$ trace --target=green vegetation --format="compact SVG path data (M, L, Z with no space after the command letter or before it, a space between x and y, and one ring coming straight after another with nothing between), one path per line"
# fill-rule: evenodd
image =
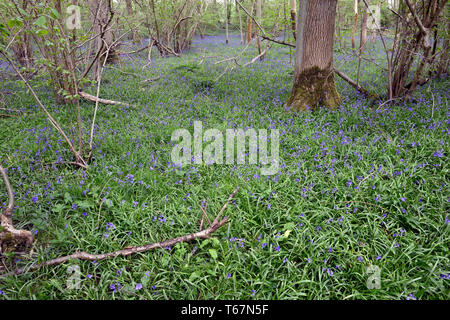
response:
M448 78L431 82L416 92L415 100L407 104L372 106L338 77L336 82L343 104L335 109L294 114L282 108L292 88L292 66L288 48L273 46L264 60L223 73L226 65L213 63L241 52L238 36L233 36L228 47L222 37L207 37L195 40L191 51L180 57L159 58L156 52L148 68L145 53L133 60L123 59L120 69L106 68L99 97L126 102L132 106L100 106L95 131L93 162L86 171L62 163L73 158L64 142L47 120L22 83L9 79L1 89L4 107L24 111L0 120L0 145L2 158L16 195L15 223L18 228L32 229L35 234L34 256L16 261L16 266L24 266L80 251L99 253L155 242L198 231L201 215L200 205L208 198L208 215L213 218L233 190L239 185L239 191L226 213L231 220L209 239L175 245L170 248L97 262L77 261L0 279L0 299L360 299L449 299L449 253ZM280 130L280 172L272 176L259 176L259 167L252 165L201 165L178 168L171 163L171 134L176 129L185 128L192 132L194 120L201 120L206 128L275 128ZM71 134L75 116L65 105L55 105L52 93L39 76L30 81L43 102ZM382 94L386 87L386 77L364 61L361 83ZM335 53L335 65L354 77L357 59ZM81 270L80 290L67 290L68 267L76 264ZM381 285L380 289L367 289L367 268L372 265L380 267ZM367 51L381 64L385 63L378 43L369 45ZM93 103L83 102L81 108L82 119L91 119L94 108ZM241 58L245 63L258 54L252 47ZM0 203L7 203L7 194L0 188ZM142 80L161 76L160 80L143 84ZM138 77L125 74L121 70L135 73ZM89 136L87 123L82 132Z

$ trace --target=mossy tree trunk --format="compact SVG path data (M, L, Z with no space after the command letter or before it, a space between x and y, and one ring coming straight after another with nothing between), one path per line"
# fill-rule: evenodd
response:
M333 108L340 104L340 97L335 87L333 63L333 46L335 21L337 0L305 0L300 2L297 29L294 81L292 92L287 104L292 110L299 111L309 110L321 105L331 108Z

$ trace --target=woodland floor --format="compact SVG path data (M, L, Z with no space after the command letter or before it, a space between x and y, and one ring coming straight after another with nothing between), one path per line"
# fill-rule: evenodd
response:
M449 79L445 78L429 83L418 91L413 102L390 106L371 105L349 85L336 76L338 89L343 99L342 107L334 111L321 110L296 114L286 111L283 106L291 90L293 68L289 48L274 45L264 60L244 67L238 66L217 79L228 63L213 64L238 53L243 47L234 35L229 46L220 35L195 40L192 50L181 57L159 58L155 49L151 65L142 70L147 63L145 51L132 59L122 56L122 64L105 71L100 97L130 103L130 107L100 105L95 135L94 161L87 171L75 170L72 166L51 163L72 160L65 144L20 82L5 81L0 90L3 107L22 110L25 114L0 119L0 145L1 155L16 195L15 226L32 230L35 235L34 258L16 261L18 267L79 251L99 253L160 241L197 231L202 214L199 205L209 198L208 213L213 217L237 185L240 191L226 211L231 221L215 233L211 239L178 244L173 247L100 262L77 261L0 279L0 299L391 299L448 299L450 286L449 223ZM192 132L194 120L202 120L204 128L280 129L280 170L273 176L261 176L256 165L200 165L178 168L171 164L171 134L176 129L185 128ZM67 107L54 104L51 90L43 78L37 77L32 82L42 100L69 131L72 114ZM362 61L362 85L373 91L385 93L386 77L376 66ZM335 66L356 79L357 59L336 49ZM80 289L67 290L68 267L76 264L81 269ZM380 289L367 289L370 265L380 267ZM94 107L92 103L82 102L82 113L87 137ZM368 43L369 56L375 56L378 64L385 65L381 44ZM239 60L242 65L258 54L253 46ZM6 192L0 183L0 203L7 203ZM142 85L141 80L161 76L159 80ZM86 91L96 94L94 86Z

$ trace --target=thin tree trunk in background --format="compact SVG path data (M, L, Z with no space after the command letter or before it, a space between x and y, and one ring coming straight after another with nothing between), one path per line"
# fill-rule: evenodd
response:
M261 0L256 0L256 21L261 25L262 10L261 5ZM258 28L256 33L257 41L257 45L259 56L261 53L260 34L260 30ZM260 60L264 60L264 56L262 56L261 55Z
M242 21L241 11L239 10L241 10L239 6L235 3L235 5L238 15L239 19L240 33L240 43L243 44L244 42L243 28Z
M449 41L450 35L450 19L447 24L447 28L445 38L443 44L442 53L439 60L439 65L437 75L439 77L443 74L448 74L449 72L448 67L449 69L449 62L450 58L449 55L450 45Z
M128 19L132 20L133 18L133 11L132 0L126 0L126 7L127 11ZM137 41L137 37L136 30L133 26L132 28L132 38L133 42L135 42Z
M166 51L163 46L161 42L161 37L159 29L159 26L156 14L155 5L154 0L151 0L150 4L151 4L152 11L154 19L156 34L157 39L155 39L157 48L160 53L161 56L164 57L166 56Z
M250 43L252 39L252 19L249 17L247 17L247 42ZM250 3L249 14L251 15L253 14L254 4L253 0Z
M338 39L340 49L341 48L343 48L342 38L341 29L340 24L341 26L341 16L339 8L339 2L337 5L337 16L336 31L336 35Z
M364 12L361 24L360 46L360 52L362 52L364 51L367 40L367 29L368 13L367 8ZM367 0L367 2L370 6L370 0Z
M352 30L352 49L355 49L355 36L357 27L358 11L358 0L354 0L354 22Z
M296 30L297 28L296 23L297 17L296 19L297 11L297 7L296 0L291 0L291 12L290 10L291 17L292 31L294 39L296 40Z
M89 0L89 6L94 16L92 20L94 28L94 34L103 34L103 37L100 36L96 38L96 52L101 51L97 60L94 64L92 71L95 79L97 79L98 71L103 63L103 60L105 56L104 54L113 43L114 39L112 31L108 28L104 29L110 17L109 15L111 11L111 0ZM107 63L114 63L118 61L119 57L114 48L110 48L108 56Z
M367 10L364 10L364 12L361 24L360 42L359 49L359 55L358 64L357 77L356 84L359 85L360 71L360 70L362 55L364 51L367 40L367 26L368 14ZM367 3L370 4L370 0L367 0Z
M287 32L286 24L287 20L286 7L286 2L287 1L283 0L283 11L284 15L283 32L283 43L286 39L286 30Z
M225 12L225 21L226 37L226 44L230 43L229 42L228 29L228 0L224 0Z
M374 43L376 42L377 34L377 27L375 27L370 31L372 31L371 34L371 42ZM369 4L369 3L367 0L366 2ZM374 24L371 25L374 26Z
M15 57L20 66L25 67L28 71L33 65L33 55L30 36L27 32L22 32L20 40L16 38L17 39L11 47ZM22 5L22 10L26 11L28 4L29 0L23 0ZM27 28L28 22L25 22L25 28Z
M298 19L294 79L294 83L291 95L287 103L288 107L296 111L302 111L315 108L319 105L323 105L332 108L336 107L340 102L340 97L335 87L333 61L333 51L335 20L337 0L301 0L300 5Z

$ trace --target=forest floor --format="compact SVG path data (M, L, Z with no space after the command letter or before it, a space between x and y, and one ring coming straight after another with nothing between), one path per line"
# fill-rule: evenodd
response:
M0 145L2 164L6 168L16 195L15 226L32 230L35 235L34 257L15 260L18 267L79 251L99 253L160 241L198 231L202 213L199 206L208 199L208 214L213 219L236 186L239 191L225 213L231 219L208 240L198 240L140 254L101 261L75 261L19 275L0 278L0 299L448 299L450 286L449 223L449 78L434 81L419 89L413 102L394 105L371 104L346 83L336 76L337 87L343 98L341 107L333 111L323 109L297 114L286 111L282 104L288 99L292 84L294 50L274 44L264 59L244 67L233 62L215 63L239 53L244 47L235 35L227 46L222 36L209 36L202 40L196 39L191 50L180 57L160 58L155 49L151 63L147 67L146 52L132 58L123 55L121 64L105 71L100 97L125 102L131 106L100 106L95 131L94 159L87 172L57 162L72 161L65 144L20 82L5 81L1 89L1 107L22 110L21 114L0 118ZM258 165L197 165L178 167L171 163L171 136L175 129L185 128L192 133L194 120L202 121L204 128L278 129L280 134L280 166L276 175L262 176ZM37 77L32 82L43 102L70 133L73 114L67 106L55 105L51 90L43 78ZM386 75L375 65L362 61L362 85L381 95L386 91ZM334 62L337 68L356 78L357 58L337 49ZM367 56L374 57L377 64L386 66L381 45L369 43ZM85 135L89 136L89 124L94 108L93 103L82 102ZM66 285L78 275L67 271L73 265L79 266L81 283L78 289L68 289ZM237 61L242 66L258 54L253 45ZM7 204L6 192L0 183L0 203ZM142 84L142 80L161 76L159 80ZM371 288L378 276L380 287ZM85 89L95 96L94 87Z

